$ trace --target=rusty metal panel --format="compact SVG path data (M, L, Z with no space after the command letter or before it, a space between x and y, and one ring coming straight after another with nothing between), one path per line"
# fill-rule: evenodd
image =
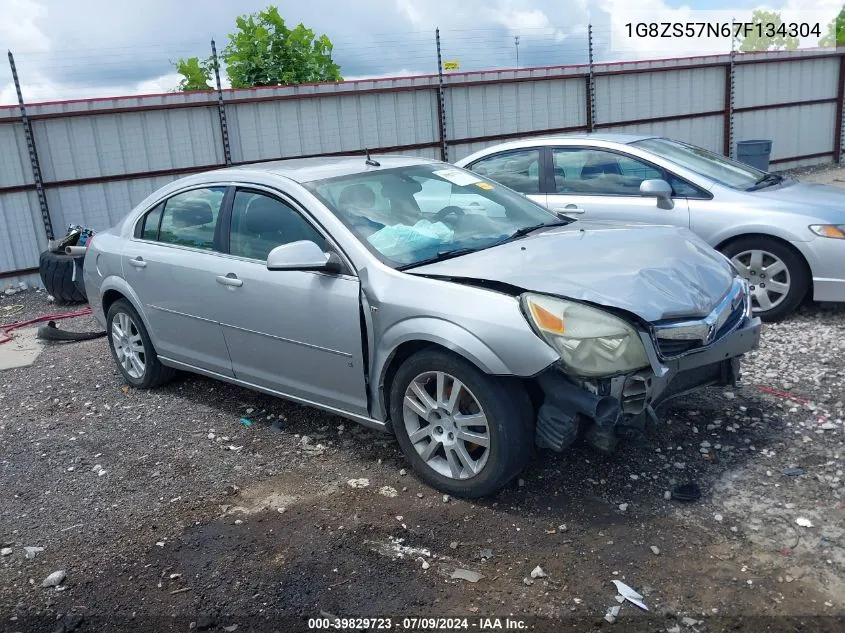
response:
M838 57L825 58L790 62L736 65L734 107L739 108L828 98L833 99L837 96Z
M28 155L24 130L21 123L10 123L8 124L0 124L0 154L2 158L0 162L0 187L30 184L34 182L32 172L31 163Z
M800 106L736 113L734 141L761 139L773 140L771 159L775 159L833 151L836 110L836 103L826 103L807 106ZM819 157L817 163L828 162L830 157Z
M97 116L35 120L32 124L44 182L92 178L122 174L175 169L201 165L214 165L223 163L222 142L216 108L197 108L96 115Z
M596 125L627 120L634 120L700 112L710 112L724 108L725 78L725 69L718 67L659 72L596 76Z
M445 95L447 139L463 139L503 134L524 133L529 134L533 131L586 125L586 84L583 78L559 79L510 83L492 83L488 85L462 86L450 83Z

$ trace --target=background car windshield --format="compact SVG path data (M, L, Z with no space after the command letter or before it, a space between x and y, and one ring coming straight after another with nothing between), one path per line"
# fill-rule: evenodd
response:
M765 172L730 159L705 149L662 138L651 138L632 143L631 145L645 149L657 155L728 187L745 190L755 185L758 180L764 176Z
M481 249L510 236L520 228L557 221L557 217L539 205L497 183L483 179L472 172L441 164L425 164L402 168L388 169L311 182L306 185L331 211L345 223L362 242L384 262L392 266L407 266L456 249Z

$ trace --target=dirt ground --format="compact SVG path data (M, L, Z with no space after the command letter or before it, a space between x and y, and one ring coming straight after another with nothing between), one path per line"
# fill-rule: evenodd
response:
M643 443L627 444L610 457L579 446L567 454L539 453L522 478L496 497L476 503L446 498L411 475L393 439L327 414L200 377L183 375L167 387L147 392L130 389L120 379L104 340L47 346L34 365L0 374L0 631L314 631L307 618L392 618L391 622L350 623L388 626L396 630L433 630L411 618L454 617L457 630L493 631L496 625L545 631L845 631L845 404L845 309L810 305L786 321L765 327L761 347L746 358L742 383L735 389L711 389L660 409L661 423ZM0 324L59 310L41 291L0 297ZM625 602L613 624L603 618L616 603L615 579L641 592L649 612ZM701 501L686 504L663 497L673 484L696 481L704 492ZM42 588L42 582L56 570L67 576L57 587ZM477 583L451 577L456 568L480 573ZM97 324L87 317L66 323L72 329L94 329ZM8 305L22 306L14 317L2 317ZM548 575L530 578L537 565Z

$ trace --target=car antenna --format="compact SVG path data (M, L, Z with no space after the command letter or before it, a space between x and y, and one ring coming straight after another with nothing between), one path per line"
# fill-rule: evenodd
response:
M381 166L379 162L371 158L370 155L369 150L365 148L366 158L366 164L372 166L377 167Z

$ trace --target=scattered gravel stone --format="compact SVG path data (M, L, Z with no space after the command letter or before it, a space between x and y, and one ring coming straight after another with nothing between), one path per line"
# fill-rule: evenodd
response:
M538 565L531 571L530 575L532 579L544 578L547 577L547 573Z
M656 546L651 546L650 548L653 554L658 555L660 554L660 549Z
M57 587L63 583L66 578L66 571L60 570L52 573L43 580L41 586L44 588Z
M8 556L12 554L14 550L10 547L6 547L1 549L0 550L0 556Z
M370 483L369 479L365 478L356 478L350 479L347 482L348 485L353 488L364 488L369 487Z

